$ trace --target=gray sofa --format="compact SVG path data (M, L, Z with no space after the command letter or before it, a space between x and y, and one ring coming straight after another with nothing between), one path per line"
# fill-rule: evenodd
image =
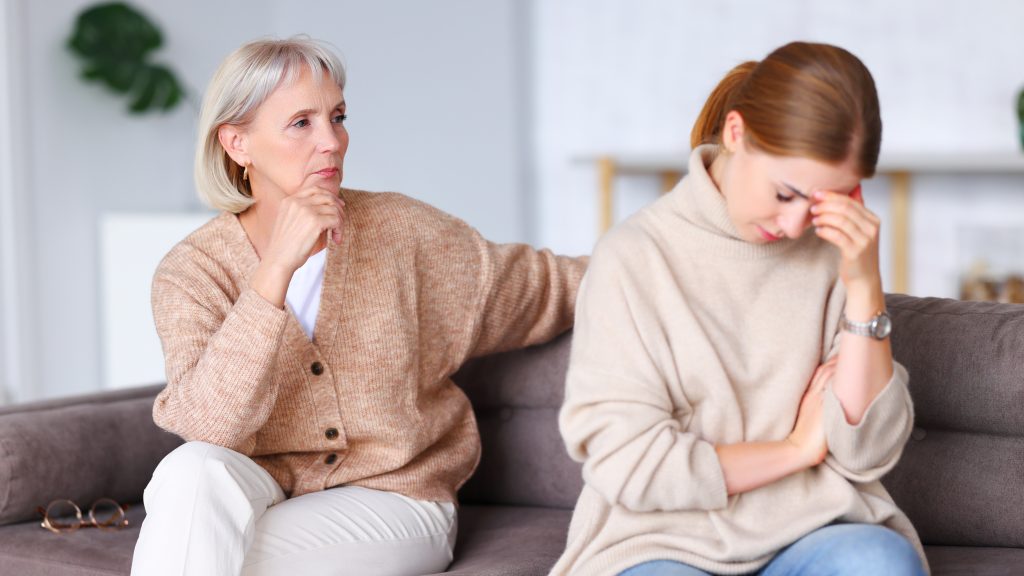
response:
M917 425L899 466L885 478L886 486L917 527L936 575L1024 575L1024 306L965 302L890 295L887 301L895 323L893 342L896 357L910 370ZM138 503L128 513L133 526L118 532L87 530L60 536L41 529L34 508L56 498L71 498L86 506L101 495L136 504L158 460L181 441L153 426L149 409L159 386L0 409L0 575L126 575L144 511ZM462 368L456 379L475 404L485 452L478 472L462 491L458 547L448 574L510 576L544 575L562 550L573 503L581 485L579 466L566 456L556 423L571 337L566 335L544 346L476 360Z

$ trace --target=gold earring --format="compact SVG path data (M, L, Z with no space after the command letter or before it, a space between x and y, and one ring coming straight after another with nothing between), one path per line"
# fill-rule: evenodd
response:
M249 179L248 170L248 164L243 167L242 181L246 181Z

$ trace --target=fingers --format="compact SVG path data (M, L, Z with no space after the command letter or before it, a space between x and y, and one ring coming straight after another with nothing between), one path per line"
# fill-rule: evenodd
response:
M832 192L818 191L813 195L817 202L810 208L813 216L812 222L818 235L840 248L846 257L851 258L858 256L877 242L880 228L880 219L852 196Z

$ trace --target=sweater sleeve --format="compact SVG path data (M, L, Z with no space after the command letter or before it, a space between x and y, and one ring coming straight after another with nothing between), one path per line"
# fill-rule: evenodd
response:
M248 454L255 448L255 433L267 422L276 401L276 388L271 376L288 313L277 308L250 289L244 290L233 304L212 279L202 277L198 266L172 265L166 258L154 277L152 296L154 318L164 351L167 385L156 398L152 414L156 424L188 441L200 440Z
M713 445L684 430L682 422L688 419L692 411L680 395L671 395L663 371L672 371L672 366L659 366L648 342L661 336L651 319L658 314L627 283L644 280L595 255L581 288L564 404L559 415L560 429L571 457L583 463L584 481L612 504L641 512L724 508L728 501L723 473Z
M570 257L555 255L549 250L537 250L525 244L496 244L483 239L474 231L481 260L478 311L474 318L471 357L480 356L539 344L548 341L572 327L577 291L587 265L588 257Z
M856 482L876 481L895 466L911 433L913 424L913 405L907 386L908 376L904 367L895 361L892 378L869 406L858 425L850 425L847 421L840 401L829 386L826 391L824 405L824 417L829 453L826 463L849 480Z

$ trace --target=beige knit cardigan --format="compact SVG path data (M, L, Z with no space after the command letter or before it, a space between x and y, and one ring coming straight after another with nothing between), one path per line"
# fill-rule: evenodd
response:
M153 414L157 425L186 439L207 441L248 455L269 472L288 495L295 496L344 484L397 492L421 500L455 501L457 489L470 477L480 458L480 443L471 404L450 377L468 358L545 342L572 326L574 300L587 260L567 258L519 244L491 244L466 223L403 195L342 189L347 217L341 245L329 245L319 314L311 342L290 310L276 308L250 288L247 281L260 261L236 215L223 212L173 248L160 264L153 281L152 306L166 361L167 386L155 400Z

